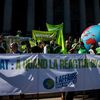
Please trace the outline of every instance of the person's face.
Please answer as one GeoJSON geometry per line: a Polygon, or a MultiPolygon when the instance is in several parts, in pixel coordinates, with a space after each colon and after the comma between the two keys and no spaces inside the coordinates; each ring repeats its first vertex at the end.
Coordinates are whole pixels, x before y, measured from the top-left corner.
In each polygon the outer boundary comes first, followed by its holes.
{"type": "Polygon", "coordinates": [[[11,44],[10,47],[11,51],[16,52],[17,49],[15,45],[13,44],[11,44]]]}
{"type": "Polygon", "coordinates": [[[65,42],[66,46],[69,45],[69,41],[67,39],[65,42]]]}

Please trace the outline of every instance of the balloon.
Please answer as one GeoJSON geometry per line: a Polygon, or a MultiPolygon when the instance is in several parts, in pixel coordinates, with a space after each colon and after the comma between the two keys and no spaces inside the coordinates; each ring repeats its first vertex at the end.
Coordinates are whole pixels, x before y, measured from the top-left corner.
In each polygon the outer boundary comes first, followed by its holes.
{"type": "Polygon", "coordinates": [[[83,42],[86,49],[89,50],[91,45],[92,44],[96,44],[97,45],[99,41],[100,43],[100,25],[93,25],[91,26],[90,26],[84,30],[81,36],[81,38],[83,42]]]}

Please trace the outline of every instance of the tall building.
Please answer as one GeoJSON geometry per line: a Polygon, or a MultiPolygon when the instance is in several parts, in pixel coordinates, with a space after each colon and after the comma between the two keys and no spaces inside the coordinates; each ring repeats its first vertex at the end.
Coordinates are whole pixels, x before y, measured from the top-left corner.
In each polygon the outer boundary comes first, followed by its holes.
{"type": "Polygon", "coordinates": [[[13,35],[15,35],[17,30],[22,30],[26,35],[26,33],[30,33],[31,35],[31,30],[35,29],[36,30],[47,30],[46,27],[46,22],[52,24],[59,24],[63,22],[64,24],[64,35],[65,37],[68,35],[80,36],[83,30],[88,26],[100,23],[100,0],[0,0],[0,32],[9,33],[10,33],[13,35]]]}

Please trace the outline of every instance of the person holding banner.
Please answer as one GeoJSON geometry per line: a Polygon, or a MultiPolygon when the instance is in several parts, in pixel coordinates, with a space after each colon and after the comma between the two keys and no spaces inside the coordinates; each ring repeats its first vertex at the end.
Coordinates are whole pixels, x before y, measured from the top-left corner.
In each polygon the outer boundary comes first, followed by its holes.
{"type": "Polygon", "coordinates": [[[90,47],[89,52],[91,54],[96,54],[97,53],[96,48],[96,44],[92,44],[90,47]]]}
{"type": "Polygon", "coordinates": [[[21,53],[18,49],[18,44],[15,42],[14,42],[10,44],[11,53],[16,54],[21,54],[21,53]]]}
{"type": "Polygon", "coordinates": [[[50,43],[50,48],[49,46],[50,50],[50,53],[59,53],[60,55],[61,51],[61,48],[62,50],[61,46],[56,43],[55,40],[51,40],[50,43]]]}
{"type": "Polygon", "coordinates": [[[79,46],[78,54],[84,54],[88,53],[88,52],[85,47],[83,42],[81,42],[80,41],[79,46]]]}
{"type": "Polygon", "coordinates": [[[39,41],[41,42],[37,43],[37,45],[32,47],[31,50],[32,53],[43,53],[44,43],[43,41],[39,41]]]}

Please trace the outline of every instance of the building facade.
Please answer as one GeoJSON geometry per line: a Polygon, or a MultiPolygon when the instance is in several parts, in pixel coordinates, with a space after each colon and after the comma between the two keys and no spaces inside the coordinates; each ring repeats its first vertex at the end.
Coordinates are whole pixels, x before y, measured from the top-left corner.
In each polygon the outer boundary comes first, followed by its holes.
{"type": "Polygon", "coordinates": [[[13,35],[15,35],[17,30],[21,29],[24,33],[28,33],[31,34],[31,30],[35,29],[36,30],[47,30],[46,27],[46,22],[52,24],[59,24],[63,22],[64,24],[64,36],[69,35],[80,35],[85,28],[91,25],[100,23],[100,0],[0,0],[0,32],[9,33],[13,35]]]}

